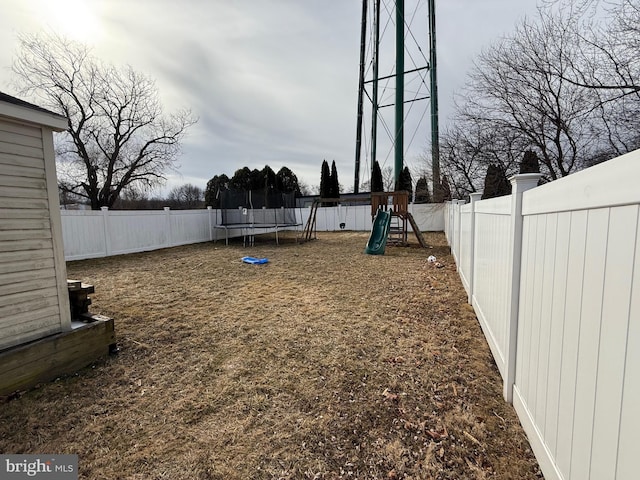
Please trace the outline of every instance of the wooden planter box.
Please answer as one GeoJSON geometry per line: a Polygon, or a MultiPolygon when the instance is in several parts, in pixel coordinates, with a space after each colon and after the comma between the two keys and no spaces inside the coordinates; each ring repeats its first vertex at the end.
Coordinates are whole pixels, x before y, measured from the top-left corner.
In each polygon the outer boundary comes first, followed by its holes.
{"type": "Polygon", "coordinates": [[[25,344],[10,348],[0,352],[0,395],[8,395],[14,392],[30,388],[39,383],[50,381],[61,375],[70,374],[84,367],[109,354],[115,347],[114,320],[100,315],[87,315],[86,319],[92,319],[88,323],[77,321],[72,322],[72,330],[56,334],[25,344]]]}

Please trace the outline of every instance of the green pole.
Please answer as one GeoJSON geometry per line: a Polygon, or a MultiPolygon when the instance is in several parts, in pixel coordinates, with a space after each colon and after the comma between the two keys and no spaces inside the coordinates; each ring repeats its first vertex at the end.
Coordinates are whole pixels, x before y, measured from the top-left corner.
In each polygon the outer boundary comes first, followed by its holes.
{"type": "Polygon", "coordinates": [[[432,161],[432,189],[435,202],[442,202],[442,197],[439,143],[439,125],[438,102],[437,79],[436,44],[436,29],[435,6],[435,0],[428,0],[429,26],[430,60],[430,81],[431,113],[431,139],[432,161]]]}
{"type": "Polygon", "coordinates": [[[396,0],[396,81],[395,104],[395,159],[394,182],[396,185],[403,168],[403,152],[404,144],[403,140],[404,104],[404,0],[396,0]]]}
{"type": "Polygon", "coordinates": [[[374,164],[377,159],[377,126],[378,104],[378,87],[379,83],[378,79],[379,73],[379,44],[380,30],[379,25],[381,0],[376,0],[374,16],[375,30],[375,34],[373,60],[373,77],[372,112],[371,151],[371,179],[373,176],[373,172],[374,164]]]}

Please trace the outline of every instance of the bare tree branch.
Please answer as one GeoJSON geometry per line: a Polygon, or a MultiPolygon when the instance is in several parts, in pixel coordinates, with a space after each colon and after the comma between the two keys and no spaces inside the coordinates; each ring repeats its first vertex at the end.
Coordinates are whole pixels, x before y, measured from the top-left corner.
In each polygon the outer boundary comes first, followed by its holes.
{"type": "Polygon", "coordinates": [[[42,105],[68,117],[68,128],[65,136],[57,142],[58,161],[77,166],[60,170],[67,174],[60,181],[62,190],[88,199],[93,210],[105,206],[112,207],[124,189],[137,185],[154,186],[165,181],[165,172],[175,169],[181,143],[188,128],[197,121],[187,109],[168,116],[163,113],[154,81],[128,67],[121,69],[102,64],[92,57],[87,47],[55,35],[23,35],[19,37],[21,50],[12,67],[22,94],[36,97],[42,105]]]}

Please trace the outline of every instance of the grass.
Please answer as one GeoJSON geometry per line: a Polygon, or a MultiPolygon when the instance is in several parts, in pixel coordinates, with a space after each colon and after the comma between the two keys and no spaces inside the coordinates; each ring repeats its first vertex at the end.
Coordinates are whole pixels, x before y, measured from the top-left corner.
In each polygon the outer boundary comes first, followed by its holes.
{"type": "Polygon", "coordinates": [[[363,255],[367,233],[320,234],[318,240],[307,244],[260,242],[253,248],[206,243],[147,253],[69,263],[68,276],[96,285],[91,311],[114,317],[121,353],[73,375],[39,387],[3,404],[0,410],[0,451],[4,453],[78,453],[81,479],[112,479],[536,479],[542,476],[512,407],[502,400],[500,377],[473,312],[469,306],[442,234],[426,234],[431,249],[389,247],[385,256],[363,255]],[[246,265],[239,260],[244,255],[270,258],[267,265],[246,265]],[[443,268],[426,261],[427,255],[436,255],[443,268]]]}

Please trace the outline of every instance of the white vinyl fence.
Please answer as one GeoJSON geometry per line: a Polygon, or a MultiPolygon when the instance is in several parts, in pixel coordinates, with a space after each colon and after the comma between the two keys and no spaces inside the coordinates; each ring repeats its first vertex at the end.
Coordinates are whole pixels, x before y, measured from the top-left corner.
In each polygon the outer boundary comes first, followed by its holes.
{"type": "Polygon", "coordinates": [[[161,211],[111,211],[104,207],[101,211],[81,210],[77,211],[61,210],[65,260],[76,260],[145,251],[224,238],[224,232],[216,232],[214,228],[219,217],[218,211],[210,209],[172,211],[168,209],[161,211]]]}
{"type": "MultiPolygon", "coordinates": [[[[324,207],[318,208],[316,219],[317,225],[317,231],[339,231],[341,222],[345,224],[345,230],[362,231],[368,231],[372,228],[371,205],[348,206],[340,205],[336,207],[324,207]]],[[[421,231],[444,231],[444,204],[409,204],[409,210],[421,231]]],[[[303,208],[298,210],[302,224],[305,224],[310,214],[311,208],[303,208]]]]}
{"type": "Polygon", "coordinates": [[[571,480],[638,479],[636,459],[640,442],[640,238],[638,234],[640,207],[640,154],[639,150],[537,188],[536,174],[514,176],[512,196],[480,201],[474,193],[469,204],[447,203],[445,215],[445,231],[463,282],[503,378],[505,400],[513,402],[546,478],[571,480]]]}
{"type": "MultiPolygon", "coordinates": [[[[221,211],[212,209],[185,210],[137,211],[112,211],[104,208],[100,211],[74,210],[61,210],[65,258],[67,261],[101,257],[166,248],[180,245],[225,239],[225,231],[215,227],[222,222],[221,211]]],[[[345,222],[345,230],[368,231],[372,225],[370,205],[327,207],[319,208],[316,221],[316,231],[340,231],[340,224],[345,222]]],[[[444,204],[409,205],[419,228],[423,231],[442,231],[444,227],[444,204]]],[[[290,228],[301,230],[310,215],[310,208],[295,208],[297,226],[290,228]]],[[[237,229],[228,231],[230,238],[241,236],[247,231],[237,229]]],[[[273,232],[274,228],[256,230],[256,234],[273,232]]]]}

